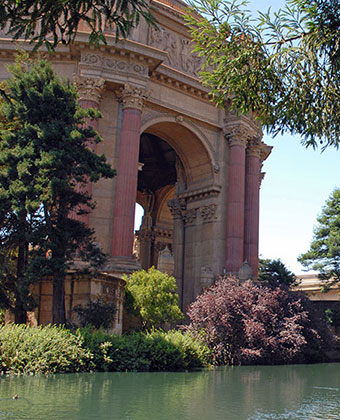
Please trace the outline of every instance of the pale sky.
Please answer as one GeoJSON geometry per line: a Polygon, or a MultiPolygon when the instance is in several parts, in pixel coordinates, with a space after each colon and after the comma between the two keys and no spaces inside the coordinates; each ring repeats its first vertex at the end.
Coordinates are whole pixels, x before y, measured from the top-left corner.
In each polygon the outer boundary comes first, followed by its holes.
{"type": "MultiPolygon", "coordinates": [[[[308,250],[313,234],[313,229],[316,224],[316,219],[330,194],[335,188],[340,187],[340,151],[330,148],[324,151],[307,149],[300,144],[300,137],[287,135],[278,136],[274,139],[265,134],[263,141],[267,144],[274,146],[271,154],[264,164],[263,171],[267,172],[261,186],[260,217],[260,237],[259,250],[261,257],[275,259],[279,258],[296,274],[304,273],[303,268],[297,261],[298,255],[308,250]]],[[[273,11],[285,3],[281,0],[274,3],[269,0],[252,1],[249,5],[249,9],[265,11],[271,6],[273,11]]],[[[140,212],[139,216],[138,229],[140,221],[140,212]]]]}

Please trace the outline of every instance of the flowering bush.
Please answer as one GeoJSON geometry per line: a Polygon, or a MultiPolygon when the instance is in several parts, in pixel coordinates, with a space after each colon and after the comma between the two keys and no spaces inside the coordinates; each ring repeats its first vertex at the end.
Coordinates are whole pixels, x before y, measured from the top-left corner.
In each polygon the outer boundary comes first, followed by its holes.
{"type": "Polygon", "coordinates": [[[191,322],[188,328],[193,334],[203,336],[204,340],[212,352],[216,364],[273,364],[299,362],[319,360],[323,357],[326,344],[330,342],[331,336],[325,323],[313,307],[311,302],[305,296],[279,288],[273,289],[257,285],[249,281],[241,285],[235,278],[222,278],[201,295],[197,299],[189,308],[188,312],[191,322]]]}

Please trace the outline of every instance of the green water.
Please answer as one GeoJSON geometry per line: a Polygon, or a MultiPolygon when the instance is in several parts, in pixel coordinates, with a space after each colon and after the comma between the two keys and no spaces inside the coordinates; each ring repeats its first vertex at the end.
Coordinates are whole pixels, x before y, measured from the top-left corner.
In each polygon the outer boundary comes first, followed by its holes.
{"type": "Polygon", "coordinates": [[[0,378],[0,419],[61,420],[222,420],[322,420],[340,419],[340,364],[248,367],[225,368],[212,371],[185,373],[112,373],[76,374],[34,377],[0,378]],[[18,394],[20,399],[12,400],[13,394],[18,394]]]}

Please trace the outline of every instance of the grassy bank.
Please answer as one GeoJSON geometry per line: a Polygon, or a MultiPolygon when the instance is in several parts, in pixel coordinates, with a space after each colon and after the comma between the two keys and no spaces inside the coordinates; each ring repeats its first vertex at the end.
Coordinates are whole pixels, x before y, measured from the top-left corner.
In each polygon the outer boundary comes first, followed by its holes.
{"type": "Polygon", "coordinates": [[[170,371],[191,369],[207,366],[209,362],[209,353],[208,348],[188,334],[184,334],[179,331],[153,331],[145,333],[140,332],[124,336],[118,336],[107,334],[99,330],[95,331],[88,328],[78,330],[74,332],[61,327],[51,326],[33,328],[22,325],[7,324],[0,327],[0,374],[19,374],[60,373],[90,371],[170,371]]]}

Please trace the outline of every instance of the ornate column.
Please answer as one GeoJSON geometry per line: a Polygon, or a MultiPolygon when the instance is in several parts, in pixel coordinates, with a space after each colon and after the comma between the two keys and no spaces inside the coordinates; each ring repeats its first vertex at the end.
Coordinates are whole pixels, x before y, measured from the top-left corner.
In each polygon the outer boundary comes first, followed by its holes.
{"type": "Polygon", "coordinates": [[[169,201],[168,205],[173,216],[174,220],[173,246],[174,266],[174,276],[176,279],[179,297],[179,304],[182,311],[184,310],[184,280],[183,276],[184,268],[185,235],[185,230],[184,221],[186,205],[183,199],[179,199],[175,197],[175,198],[169,201]]]}
{"type": "Polygon", "coordinates": [[[245,210],[245,232],[244,236],[245,240],[244,245],[244,260],[247,260],[252,269],[253,277],[257,279],[258,271],[258,253],[259,231],[259,197],[261,162],[261,143],[258,138],[249,141],[246,153],[246,165],[245,210]]]}
{"type": "Polygon", "coordinates": [[[244,211],[245,189],[245,153],[248,137],[248,131],[242,125],[238,124],[230,127],[226,126],[226,137],[229,143],[228,187],[227,208],[227,217],[226,221],[227,225],[226,240],[226,269],[227,273],[237,274],[243,261],[244,235],[244,211]]]}
{"type": "Polygon", "coordinates": [[[116,190],[114,207],[113,226],[113,233],[111,255],[114,257],[132,257],[132,253],[134,236],[134,219],[137,188],[139,146],[140,142],[141,118],[142,110],[146,96],[145,91],[129,84],[125,84],[124,88],[120,93],[123,106],[122,121],[117,172],[116,190]]]}
{"type": "MultiPolygon", "coordinates": [[[[79,99],[79,103],[82,108],[93,108],[98,109],[100,104],[102,91],[104,90],[105,80],[101,78],[93,78],[74,75],[74,82],[76,85],[80,95],[79,99]]],[[[84,186],[79,184],[77,188],[82,192],[87,194],[91,196],[92,192],[92,184],[89,180],[84,186]]],[[[83,215],[74,215],[75,219],[81,221],[89,227],[90,221],[90,214],[88,213],[83,215]]],[[[86,123],[97,131],[98,129],[98,120],[90,120],[86,123]]],[[[95,145],[93,141],[89,141],[88,145],[91,150],[94,151],[95,145]]]]}

